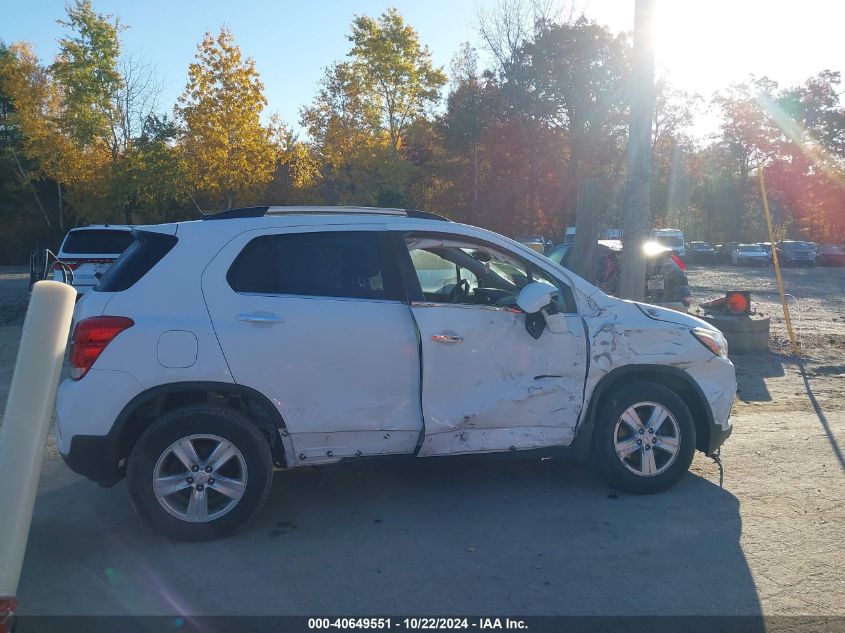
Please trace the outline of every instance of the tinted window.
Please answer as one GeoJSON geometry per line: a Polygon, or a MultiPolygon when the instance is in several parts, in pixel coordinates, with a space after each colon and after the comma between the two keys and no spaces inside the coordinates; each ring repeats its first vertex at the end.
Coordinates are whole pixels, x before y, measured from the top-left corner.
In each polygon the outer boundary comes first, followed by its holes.
{"type": "Polygon", "coordinates": [[[145,275],[174,247],[178,240],[175,236],[143,231],[133,231],[133,233],[124,233],[134,241],[100,279],[94,290],[102,292],[117,292],[127,290],[145,275]]]}
{"type": "Polygon", "coordinates": [[[113,255],[122,253],[133,243],[134,239],[130,231],[108,230],[97,230],[88,229],[84,230],[77,230],[69,232],[61,248],[62,252],[66,254],[82,254],[113,255]]]}
{"type": "Polygon", "coordinates": [[[261,236],[249,242],[233,263],[227,275],[230,286],[237,292],[251,292],[265,294],[281,294],[376,299],[385,299],[384,286],[377,234],[370,232],[320,232],[309,233],[261,236]]]}

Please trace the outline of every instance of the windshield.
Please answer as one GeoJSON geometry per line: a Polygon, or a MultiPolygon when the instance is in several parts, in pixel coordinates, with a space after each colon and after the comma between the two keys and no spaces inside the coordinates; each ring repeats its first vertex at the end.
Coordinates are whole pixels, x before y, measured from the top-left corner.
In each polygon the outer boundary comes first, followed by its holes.
{"type": "Polygon", "coordinates": [[[786,242],[782,245],[785,250],[808,250],[812,248],[810,244],[806,242],[786,242]]]}
{"type": "Polygon", "coordinates": [[[738,248],[739,251],[745,253],[766,253],[760,246],[756,245],[740,245],[738,248]]]}

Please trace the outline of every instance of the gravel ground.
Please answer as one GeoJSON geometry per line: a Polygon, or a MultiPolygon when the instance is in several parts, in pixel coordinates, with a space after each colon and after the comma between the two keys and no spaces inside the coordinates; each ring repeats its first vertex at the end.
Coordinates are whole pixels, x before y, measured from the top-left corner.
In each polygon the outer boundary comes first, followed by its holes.
{"type": "MultiPolygon", "coordinates": [[[[752,290],[756,308],[773,316],[772,354],[735,357],[740,389],[734,409],[735,432],[723,448],[724,488],[716,465],[698,454],[689,474],[678,486],[657,496],[635,497],[616,493],[575,463],[514,455],[419,460],[383,459],[277,474],[268,506],[252,524],[229,539],[205,544],[173,544],[146,529],[132,512],[123,484],[104,490],[71,473],[56,455],[54,440],[49,439],[19,595],[22,614],[462,614],[556,614],[845,615],[845,530],[845,460],[841,449],[845,434],[845,298],[842,269],[786,270],[787,290],[797,298],[796,320],[805,346],[805,359],[781,354],[784,335],[771,270],[720,268],[690,270],[694,300],[714,298],[727,288],[752,290]]],[[[27,282],[25,273],[0,269],[0,403],[4,403],[20,333],[27,282]]]]}
{"type": "MultiPolygon", "coordinates": [[[[845,268],[827,267],[782,267],[782,275],[793,327],[805,353],[812,355],[845,354],[845,268]]],[[[725,290],[749,290],[752,294],[752,306],[759,313],[767,315],[771,318],[770,348],[774,351],[787,353],[790,348],[773,267],[755,268],[743,268],[731,266],[715,266],[709,267],[689,266],[688,273],[694,305],[723,295],[725,290]]]]}

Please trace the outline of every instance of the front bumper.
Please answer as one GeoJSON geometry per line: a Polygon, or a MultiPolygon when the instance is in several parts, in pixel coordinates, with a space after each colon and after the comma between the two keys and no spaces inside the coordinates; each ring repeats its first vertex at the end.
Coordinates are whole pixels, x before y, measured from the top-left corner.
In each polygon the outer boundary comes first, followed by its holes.
{"type": "Polygon", "coordinates": [[[728,359],[720,357],[715,357],[704,363],[694,365],[686,370],[693,379],[701,391],[701,395],[708,405],[707,426],[706,438],[702,438],[698,448],[707,455],[712,455],[727,439],[731,435],[733,428],[731,416],[731,410],[736,392],[736,385],[735,369],[733,365],[728,359]]]}
{"type": "Polygon", "coordinates": [[[730,417],[727,421],[727,428],[725,428],[720,425],[713,423],[710,426],[710,431],[707,448],[704,453],[709,456],[714,454],[729,437],[732,433],[733,427],[730,417]]]}

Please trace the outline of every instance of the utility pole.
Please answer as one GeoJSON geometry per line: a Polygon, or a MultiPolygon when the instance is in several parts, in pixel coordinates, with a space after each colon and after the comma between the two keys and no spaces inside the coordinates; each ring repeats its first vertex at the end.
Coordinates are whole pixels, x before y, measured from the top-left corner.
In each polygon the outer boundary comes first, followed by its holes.
{"type": "Polygon", "coordinates": [[[646,267],[644,247],[647,237],[650,206],[651,144],[654,103],[654,55],[652,29],[655,5],[655,0],[635,0],[635,17],[632,71],[630,89],[630,120],[627,153],[627,177],[623,213],[623,234],[624,243],[621,276],[621,298],[643,301],[645,294],[645,271],[646,267]]]}

